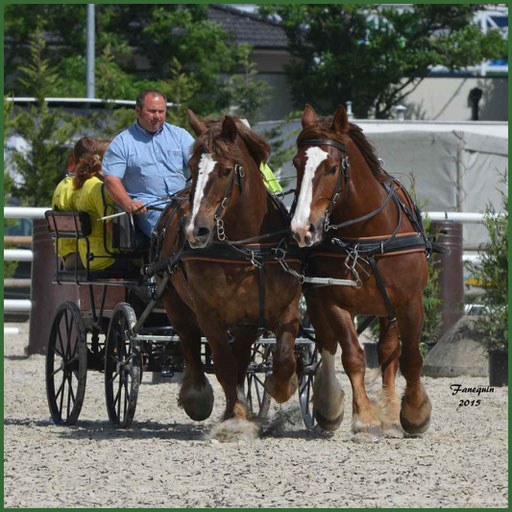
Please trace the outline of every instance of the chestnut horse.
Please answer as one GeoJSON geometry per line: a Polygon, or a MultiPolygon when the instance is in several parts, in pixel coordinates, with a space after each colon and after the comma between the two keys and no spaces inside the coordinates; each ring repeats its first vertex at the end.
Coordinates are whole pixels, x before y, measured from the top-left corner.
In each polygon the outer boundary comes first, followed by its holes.
{"type": "MultiPolygon", "coordinates": [[[[180,337],[185,360],[185,371],[178,402],[194,420],[204,420],[212,413],[213,393],[202,366],[200,354],[201,332],[207,338],[213,357],[216,375],[225,393],[226,401],[224,419],[249,419],[250,414],[244,399],[243,386],[251,355],[251,346],[264,329],[276,333],[276,347],[273,357],[273,373],[265,379],[265,388],[279,403],[288,400],[297,388],[296,363],[294,355],[294,344],[299,325],[299,303],[301,287],[297,279],[283,270],[271,251],[289,235],[290,216],[266,190],[259,168],[260,163],[266,160],[270,151],[268,143],[248,128],[240,119],[226,116],[216,121],[202,121],[188,110],[189,123],[197,135],[189,164],[192,179],[190,199],[179,204],[171,203],[161,217],[157,229],[162,239],[160,257],[171,262],[172,270],[168,285],[162,296],[162,303],[171,322],[180,337]]],[[[297,259],[291,266],[297,269],[301,262],[297,259]]]]}
{"type": "Polygon", "coordinates": [[[340,105],[333,117],[318,118],[313,108],[307,104],[302,116],[302,130],[297,139],[298,152],[294,160],[298,178],[291,230],[301,247],[311,247],[307,275],[352,279],[354,286],[304,287],[310,318],[314,327],[322,360],[314,385],[313,410],[319,425],[327,430],[335,430],[343,418],[343,392],[334,375],[334,357],[339,341],[342,352],[342,364],[350,380],[353,391],[353,431],[400,436],[404,434],[399,425],[409,434],[420,434],[428,428],[431,412],[431,404],[420,378],[423,363],[419,345],[424,318],[423,291],[429,277],[425,254],[432,248],[423,229],[419,212],[399,182],[383,171],[372,147],[357,126],[349,123],[345,109],[340,105]],[[379,316],[381,327],[378,352],[383,387],[380,400],[374,404],[367,395],[364,382],[365,356],[359,344],[353,321],[357,314],[379,316]],[[395,378],[398,366],[406,381],[406,389],[400,405],[395,390],[395,378]]]}

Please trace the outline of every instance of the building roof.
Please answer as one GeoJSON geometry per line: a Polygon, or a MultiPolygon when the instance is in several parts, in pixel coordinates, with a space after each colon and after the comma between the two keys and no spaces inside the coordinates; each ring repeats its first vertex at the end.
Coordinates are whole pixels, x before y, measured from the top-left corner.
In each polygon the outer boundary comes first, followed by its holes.
{"type": "Polygon", "coordinates": [[[212,21],[216,22],[221,25],[223,29],[235,38],[236,43],[248,43],[258,48],[277,49],[286,49],[288,45],[288,41],[283,28],[275,22],[269,20],[265,20],[256,13],[244,12],[232,7],[225,5],[217,5],[213,4],[208,7],[208,18],[212,21]]]}

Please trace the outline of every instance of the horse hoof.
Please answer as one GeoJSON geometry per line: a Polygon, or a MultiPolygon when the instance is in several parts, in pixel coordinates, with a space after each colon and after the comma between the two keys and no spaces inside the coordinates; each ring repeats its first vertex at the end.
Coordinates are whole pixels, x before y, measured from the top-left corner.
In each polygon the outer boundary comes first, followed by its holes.
{"type": "Polygon", "coordinates": [[[394,439],[400,439],[404,437],[404,433],[401,426],[398,424],[392,424],[384,426],[383,427],[383,433],[384,437],[394,439]]]}
{"type": "Polygon", "coordinates": [[[343,420],[344,414],[344,410],[342,410],[340,414],[334,419],[324,417],[317,409],[313,408],[313,414],[315,418],[320,429],[326,432],[332,432],[338,429],[343,420]]]}
{"type": "Polygon", "coordinates": [[[358,422],[354,422],[352,429],[354,434],[366,434],[372,437],[379,438],[383,436],[383,430],[381,425],[365,425],[358,422]]]}
{"type": "Polygon", "coordinates": [[[410,435],[419,435],[424,433],[429,427],[431,419],[431,412],[432,408],[430,400],[426,394],[425,398],[418,408],[413,409],[407,401],[405,396],[403,396],[400,413],[400,422],[405,432],[410,435]]]}
{"type": "Polygon", "coordinates": [[[186,414],[194,421],[203,421],[210,417],[213,409],[214,399],[213,390],[209,382],[207,382],[203,387],[199,388],[191,386],[187,387],[181,386],[178,402],[178,405],[183,408],[186,414]]]}
{"type": "Polygon", "coordinates": [[[405,432],[410,435],[420,435],[424,433],[429,428],[431,419],[429,415],[422,423],[418,425],[411,422],[403,415],[401,410],[400,419],[401,425],[405,432]]]}
{"type": "Polygon", "coordinates": [[[277,380],[273,374],[267,377],[264,382],[264,388],[277,403],[283,403],[289,400],[292,395],[294,394],[298,387],[299,382],[296,374],[294,373],[287,386],[283,386],[283,385],[277,382],[277,380]]]}

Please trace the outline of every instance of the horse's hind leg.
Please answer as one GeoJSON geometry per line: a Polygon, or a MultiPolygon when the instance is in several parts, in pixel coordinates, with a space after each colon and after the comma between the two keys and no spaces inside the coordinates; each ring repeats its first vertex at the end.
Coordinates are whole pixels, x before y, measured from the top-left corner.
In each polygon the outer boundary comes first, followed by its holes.
{"type": "Polygon", "coordinates": [[[405,309],[397,311],[397,317],[402,343],[402,348],[400,358],[400,370],[406,381],[406,389],[401,404],[400,417],[401,425],[406,432],[413,435],[425,432],[429,428],[432,406],[424,386],[420,379],[423,363],[419,347],[424,316],[422,301],[422,296],[419,297],[405,309]]]}
{"type": "Polygon", "coordinates": [[[252,354],[251,347],[258,337],[254,330],[255,329],[240,328],[233,332],[234,340],[231,344],[231,349],[236,359],[237,365],[237,388],[238,398],[246,407],[248,410],[244,389],[245,381],[247,374],[247,370],[251,361],[252,354]]]}
{"type": "Polygon", "coordinates": [[[298,379],[296,373],[296,361],[294,353],[294,346],[299,326],[299,313],[298,304],[301,291],[299,289],[295,298],[288,305],[280,317],[277,328],[275,331],[276,339],[276,347],[273,355],[272,374],[265,379],[264,386],[268,393],[279,403],[284,403],[293,395],[298,386],[298,379]]]}
{"type": "Polygon", "coordinates": [[[377,412],[379,416],[384,430],[384,434],[390,436],[403,436],[400,424],[400,406],[395,387],[396,375],[399,363],[400,349],[397,322],[391,322],[386,318],[380,318],[380,334],[377,349],[378,351],[379,363],[382,373],[382,389],[375,402],[377,412]]]}
{"type": "Polygon", "coordinates": [[[197,421],[207,420],[212,411],[214,400],[213,390],[204,372],[201,356],[201,333],[194,312],[183,302],[174,288],[170,284],[161,299],[171,323],[179,336],[185,360],[185,370],[180,389],[178,402],[190,418],[197,421]]]}
{"type": "Polygon", "coordinates": [[[337,348],[337,340],[330,324],[327,320],[322,304],[311,294],[308,298],[308,312],[315,330],[316,343],[321,359],[313,381],[313,414],[320,428],[325,431],[335,431],[340,425],[344,416],[344,393],[335,374],[335,356],[337,348]]]}
{"type": "Polygon", "coordinates": [[[381,425],[376,416],[374,406],[367,395],[364,382],[366,363],[364,352],[360,346],[352,318],[350,313],[333,305],[332,310],[336,318],[336,325],[340,327],[340,335],[339,339],[342,350],[342,364],[351,382],[353,393],[353,416],[352,429],[355,433],[364,432],[380,435],[382,431],[381,425]]]}

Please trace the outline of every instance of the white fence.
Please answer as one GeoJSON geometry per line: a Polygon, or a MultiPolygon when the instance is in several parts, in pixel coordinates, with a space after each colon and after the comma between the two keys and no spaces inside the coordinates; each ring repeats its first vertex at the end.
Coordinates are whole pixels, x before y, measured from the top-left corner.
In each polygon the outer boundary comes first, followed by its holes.
{"type": "MultiPolygon", "coordinates": [[[[483,219],[483,214],[479,213],[449,212],[423,212],[424,217],[428,216],[432,220],[439,221],[446,220],[467,223],[480,223],[483,219]]],[[[27,218],[31,219],[44,217],[44,212],[51,208],[15,207],[4,207],[4,218],[9,219],[18,219],[27,218]]],[[[33,253],[31,250],[13,249],[4,249],[4,261],[32,261],[33,257],[33,253]]],[[[4,311],[15,312],[28,312],[31,308],[30,300],[4,300],[4,311]]],[[[465,253],[462,261],[476,263],[480,260],[478,255],[465,253]]],[[[7,283],[4,280],[4,287],[7,283]]]]}

